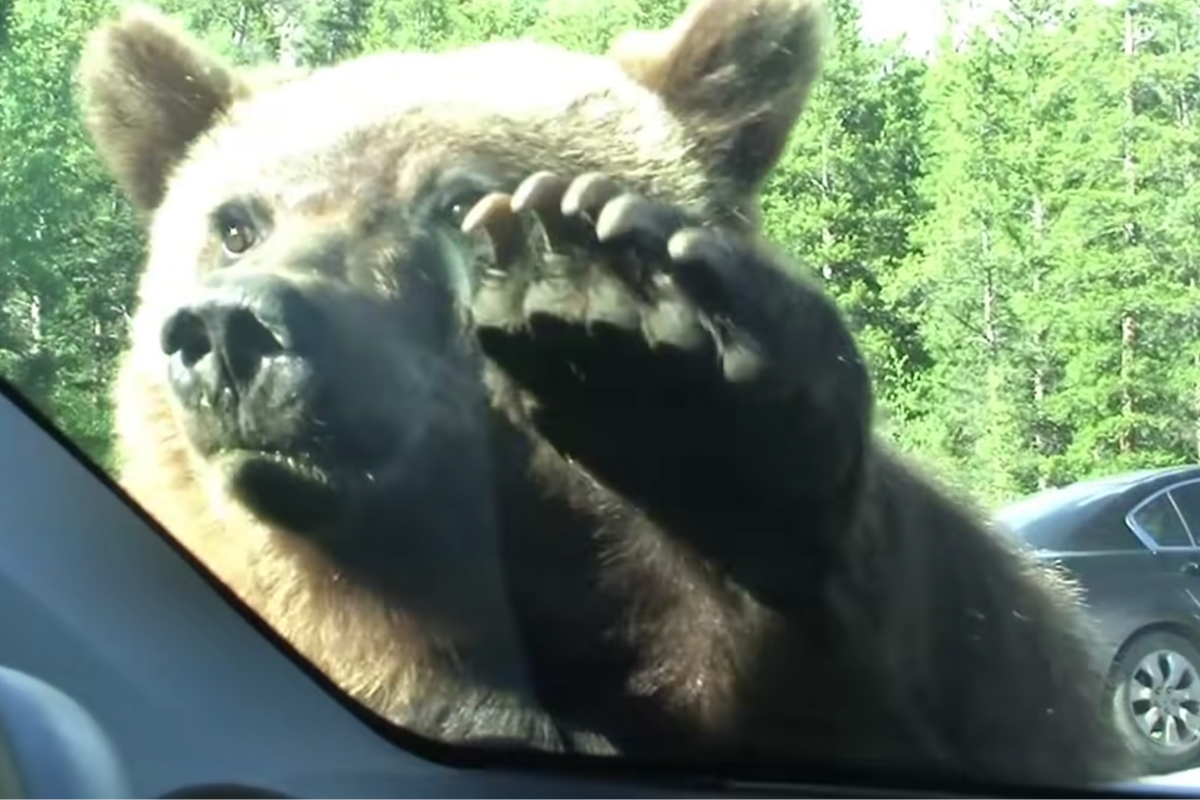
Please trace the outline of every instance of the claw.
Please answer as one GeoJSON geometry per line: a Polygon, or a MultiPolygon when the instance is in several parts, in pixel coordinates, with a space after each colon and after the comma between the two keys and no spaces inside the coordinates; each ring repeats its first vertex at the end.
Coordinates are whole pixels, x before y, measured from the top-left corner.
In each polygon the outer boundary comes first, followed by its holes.
{"type": "Polygon", "coordinates": [[[503,193],[495,192],[486,195],[475,204],[463,219],[461,227],[464,233],[473,234],[482,226],[487,226],[495,216],[500,215],[511,208],[510,203],[510,197],[503,193]]]}
{"type": "Polygon", "coordinates": [[[608,203],[603,209],[596,223],[596,234],[600,241],[605,242],[634,233],[640,233],[644,238],[657,245],[665,252],[668,238],[683,224],[680,215],[673,208],[644,200],[634,195],[624,195],[608,203]]]}
{"type": "Polygon", "coordinates": [[[596,220],[604,206],[621,192],[620,186],[612,179],[601,173],[585,173],[574,180],[563,195],[561,203],[562,214],[569,216],[584,216],[596,220]]]}
{"type": "Polygon", "coordinates": [[[542,208],[551,203],[556,204],[560,201],[568,186],[567,181],[548,171],[542,171],[527,177],[517,188],[512,197],[512,208],[519,213],[526,210],[542,208]]]}
{"type": "Polygon", "coordinates": [[[480,200],[464,218],[461,227],[465,234],[473,234],[481,228],[490,240],[493,249],[496,269],[505,270],[519,258],[525,246],[526,241],[519,217],[513,211],[510,195],[502,193],[491,193],[480,200]]]}
{"type": "Polygon", "coordinates": [[[669,269],[673,280],[692,300],[711,313],[719,309],[727,312],[736,295],[731,293],[726,278],[726,270],[733,257],[727,240],[716,232],[699,228],[686,228],[675,233],[667,242],[667,249],[672,265],[669,269]]]}
{"type": "Polygon", "coordinates": [[[668,243],[668,251],[671,258],[677,263],[694,262],[705,262],[711,264],[721,264],[729,257],[728,246],[722,237],[710,231],[699,228],[686,228],[672,235],[668,243]]]}
{"type": "Polygon", "coordinates": [[[561,199],[568,186],[566,181],[552,173],[543,171],[526,178],[517,189],[512,198],[512,208],[516,213],[532,212],[541,228],[547,250],[551,253],[566,253],[574,233],[561,213],[561,199]]]}

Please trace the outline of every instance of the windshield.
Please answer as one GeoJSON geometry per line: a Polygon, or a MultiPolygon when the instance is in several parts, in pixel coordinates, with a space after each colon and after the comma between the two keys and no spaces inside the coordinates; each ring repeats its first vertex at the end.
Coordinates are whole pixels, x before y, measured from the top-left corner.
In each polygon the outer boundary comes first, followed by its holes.
{"type": "MultiPolygon", "coordinates": [[[[0,376],[45,412],[165,530],[367,713],[455,748],[483,746],[730,765],[824,762],[1067,786],[1184,770],[1200,759],[1200,697],[1146,705],[1138,664],[1088,642],[1092,623],[1125,654],[1148,644],[1125,621],[1144,617],[1147,632],[1194,616],[1178,584],[1154,583],[1083,609],[1057,578],[1014,554],[974,509],[1002,506],[997,519],[1036,547],[1054,549],[1071,537],[1076,512],[1118,491],[1131,474],[1197,461],[1200,371],[1200,17],[1192,0],[954,2],[946,0],[160,0],[151,6],[104,0],[0,2],[0,376]]],[[[1200,626],[1173,639],[1172,662],[1200,669],[1200,626]]]]}

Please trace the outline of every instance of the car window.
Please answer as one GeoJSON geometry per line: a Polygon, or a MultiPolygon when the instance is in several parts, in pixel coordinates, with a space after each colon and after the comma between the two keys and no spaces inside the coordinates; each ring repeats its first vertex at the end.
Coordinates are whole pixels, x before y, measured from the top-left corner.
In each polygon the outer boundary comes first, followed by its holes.
{"type": "Polygon", "coordinates": [[[1133,515],[1133,522],[1143,531],[1152,538],[1159,547],[1192,547],[1193,543],[1185,526],[1168,494],[1162,493],[1140,507],[1133,515]]]}
{"type": "Polygon", "coordinates": [[[1170,495],[1183,519],[1187,525],[1193,537],[1200,537],[1200,483],[1187,483],[1170,489],[1170,495]]]}
{"type": "MultiPolygon", "coordinates": [[[[1048,782],[1109,774],[1108,734],[1074,683],[1045,714],[1065,675],[1090,675],[1080,637],[1045,632],[1069,601],[978,519],[990,511],[1035,550],[1124,550],[1135,546],[1114,497],[1140,478],[1196,460],[1200,271],[1200,19],[1191,0],[970,3],[953,0],[827,0],[829,25],[803,0],[0,0],[0,374],[46,414],[177,540],[349,698],[400,728],[451,743],[518,739],[544,751],[666,755],[712,764],[733,754],[874,764],[871,744],[904,762],[1027,765],[1048,782]]],[[[1192,544],[1166,495],[1137,511],[1136,526],[1165,548],[1192,544]]]]}

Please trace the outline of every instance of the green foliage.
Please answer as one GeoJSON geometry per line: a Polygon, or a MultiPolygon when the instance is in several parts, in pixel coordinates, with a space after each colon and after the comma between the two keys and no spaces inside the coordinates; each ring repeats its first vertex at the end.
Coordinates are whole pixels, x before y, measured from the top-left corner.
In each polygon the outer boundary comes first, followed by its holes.
{"type": "Polygon", "coordinates": [[[71,77],[84,34],[113,8],[106,2],[17,0],[9,12],[6,45],[0,60],[0,229],[0,369],[100,462],[107,464],[110,414],[105,391],[123,342],[137,264],[143,255],[132,211],[104,175],[84,136],[73,101],[71,77]]]}
{"type": "MultiPolygon", "coordinates": [[[[825,283],[857,330],[877,382],[882,433],[950,482],[990,504],[1050,485],[1126,469],[1196,461],[1200,430],[1200,138],[1196,122],[1200,93],[1200,22],[1190,1],[1019,0],[960,42],[945,40],[929,62],[912,58],[894,44],[864,41],[855,0],[832,0],[836,37],[824,78],[763,199],[767,229],[825,283]]],[[[3,0],[0,17],[0,370],[98,459],[107,464],[111,417],[107,388],[123,343],[144,240],[127,205],[105,175],[83,136],[72,91],[72,75],[84,33],[117,8],[108,0],[3,0]]],[[[599,53],[624,28],[665,25],[683,8],[683,0],[162,0],[162,4],[238,64],[272,61],[319,65],[387,48],[438,50],[503,37],[530,37],[599,53]]]]}

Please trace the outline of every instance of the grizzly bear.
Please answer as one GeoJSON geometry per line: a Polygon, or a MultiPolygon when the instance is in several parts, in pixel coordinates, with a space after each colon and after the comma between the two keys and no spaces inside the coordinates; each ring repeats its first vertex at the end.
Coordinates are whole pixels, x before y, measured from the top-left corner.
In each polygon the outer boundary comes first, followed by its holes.
{"type": "Polygon", "coordinates": [[[148,225],[149,253],[115,393],[120,480],[129,493],[254,610],[351,695],[398,725],[452,742],[516,741],[544,750],[692,760],[816,761],[1062,785],[1123,776],[1124,752],[1098,699],[1100,681],[1074,587],[1033,563],[884,444],[872,430],[873,387],[853,337],[832,302],[761,235],[759,199],[820,70],[825,14],[817,0],[698,0],[670,29],[622,36],[606,57],[530,42],[500,42],[441,53],[380,53],[297,74],[248,72],[228,65],[158,12],[136,6],[90,35],[80,65],[85,120],[100,155],[148,225]]]}

